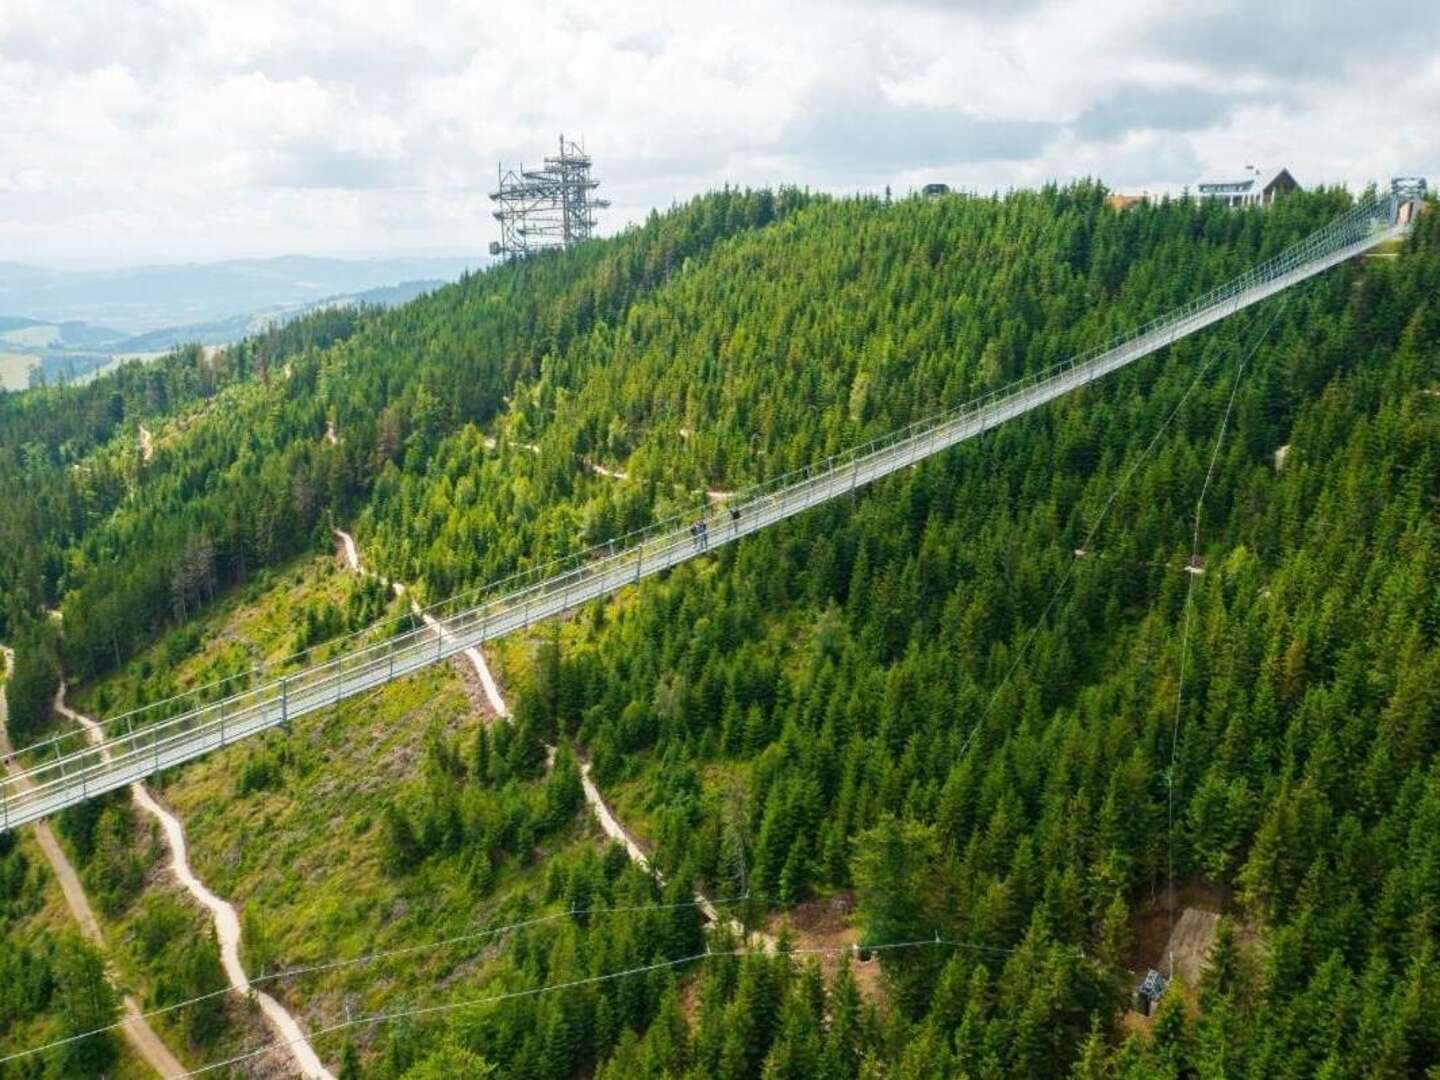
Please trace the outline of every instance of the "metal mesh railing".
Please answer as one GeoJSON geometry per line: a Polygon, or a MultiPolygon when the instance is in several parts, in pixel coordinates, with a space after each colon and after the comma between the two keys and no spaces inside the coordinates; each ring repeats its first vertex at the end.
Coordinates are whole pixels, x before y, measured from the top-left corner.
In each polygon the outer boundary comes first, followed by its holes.
{"type": "Polygon", "coordinates": [[[677,515],[610,542],[518,573],[486,588],[479,603],[473,591],[438,603],[425,610],[439,625],[373,627],[350,639],[352,647],[327,662],[281,676],[250,671],[104,721],[104,752],[76,731],[26,750],[31,765],[0,786],[0,830],[132,781],[420,669],[472,646],[557,614],[892,473],[1108,373],[1402,231],[1394,222],[1393,199],[1368,195],[1340,217],[1242,275],[1104,345],[806,467],[767,480],[704,512],[677,515]]]}

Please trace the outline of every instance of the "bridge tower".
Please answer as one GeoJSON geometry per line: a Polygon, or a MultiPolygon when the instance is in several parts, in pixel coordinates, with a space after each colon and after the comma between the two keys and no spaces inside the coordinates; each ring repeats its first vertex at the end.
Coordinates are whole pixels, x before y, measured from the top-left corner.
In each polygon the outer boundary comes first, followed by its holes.
{"type": "Polygon", "coordinates": [[[596,224],[595,211],[610,206],[608,200],[593,197],[600,183],[590,175],[592,160],[579,143],[566,140],[563,134],[559,137],[559,154],[545,157],[542,169],[498,169],[498,187],[489,197],[498,206],[493,215],[500,223],[501,239],[490,244],[490,253],[508,258],[524,257],[540,250],[556,248],[567,249],[591,237],[596,224]]]}
{"type": "Polygon", "coordinates": [[[1391,182],[1392,222],[1396,224],[1408,225],[1413,223],[1428,195],[1428,184],[1424,177],[1394,177],[1391,182]]]}

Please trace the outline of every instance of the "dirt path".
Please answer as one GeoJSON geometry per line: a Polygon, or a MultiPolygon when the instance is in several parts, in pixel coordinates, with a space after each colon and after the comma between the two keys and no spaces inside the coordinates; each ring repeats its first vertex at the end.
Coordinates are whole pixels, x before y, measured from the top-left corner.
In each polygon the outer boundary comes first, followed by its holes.
{"type": "MultiPolygon", "coordinates": [[[[583,467],[595,475],[624,482],[630,478],[624,470],[609,468],[592,461],[582,460],[583,467]]],[[[722,490],[706,490],[705,494],[711,502],[722,503],[734,497],[738,492],[722,490]]],[[[522,443],[513,444],[537,456],[540,452],[540,447],[534,443],[522,443]]],[[[494,450],[499,442],[492,436],[484,436],[483,443],[486,449],[494,450]]]]}
{"type": "Polygon", "coordinates": [[[154,448],[153,434],[142,424],[139,428],[138,436],[140,453],[143,461],[147,463],[152,459],[154,448]]]}
{"type": "MultiPolygon", "coordinates": [[[[480,682],[490,707],[498,717],[507,718],[511,715],[510,711],[479,647],[471,647],[464,650],[464,654],[471,663],[480,682]]],[[[357,547],[351,534],[336,527],[333,531],[341,543],[347,564],[354,573],[364,575],[368,573],[361,563],[357,547]]],[[[410,596],[411,611],[424,621],[426,625],[448,640],[452,637],[448,630],[435,618],[423,612],[416,601],[410,596]]],[[[380,577],[380,581],[390,587],[398,597],[409,596],[406,587],[401,583],[380,577]]]]}
{"type": "Polygon", "coordinates": [[[625,472],[617,470],[612,470],[593,462],[587,462],[586,464],[589,469],[597,475],[621,481],[627,480],[628,476],[625,472]]]}
{"type": "MultiPolygon", "coordinates": [[[[628,474],[621,470],[610,469],[597,463],[586,461],[585,465],[590,471],[599,476],[620,481],[628,480],[628,474]]],[[[734,497],[737,493],[733,491],[717,490],[706,490],[705,494],[710,501],[716,503],[722,503],[734,497]]]]}
{"type": "MultiPolygon", "coordinates": [[[[540,454],[540,449],[537,444],[521,442],[512,444],[529,452],[536,455],[540,454]]],[[[495,450],[498,445],[498,440],[493,436],[483,436],[482,439],[483,444],[487,450],[495,450]]]]}
{"type": "MultiPolygon", "coordinates": [[[[463,653],[469,659],[482,686],[488,702],[497,716],[503,719],[510,719],[511,713],[499,690],[480,647],[467,647],[463,653]]],[[[417,603],[411,598],[411,610],[417,615],[431,628],[447,640],[453,639],[451,633],[434,617],[422,611],[417,603]]],[[[392,586],[398,595],[403,594],[405,590],[403,585],[396,583],[392,586]]]]}
{"type": "MultiPolygon", "coordinates": [[[[106,959],[107,972],[112,983],[117,981],[101,929],[78,875],[47,821],[42,820],[34,824],[33,828],[40,848],[56,877],[69,910],[86,939],[99,948],[106,959]]],[[[132,994],[123,996],[123,1025],[120,1029],[124,1037],[150,1068],[163,1078],[185,1076],[186,1070],[143,1016],[139,1003],[132,994]]],[[[7,697],[0,691],[0,754],[9,762],[14,752],[8,738],[7,697]]],[[[0,647],[7,677],[13,663],[13,652],[7,647],[0,647]]]]}
{"type": "Polygon", "coordinates": [[[1217,935],[1220,916],[1218,912],[1187,906],[1177,921],[1162,958],[1168,966],[1167,978],[1174,979],[1178,974],[1189,987],[1198,989],[1201,977],[1208,966],[1209,954],[1217,935]]]}
{"type": "MultiPolygon", "coordinates": [[[[201,882],[190,867],[186,841],[180,820],[154,798],[143,783],[131,784],[132,796],[137,806],[160,823],[171,853],[170,869],[181,886],[211,914],[221,949],[222,963],[232,989],[243,997],[252,993],[272,1028],[286,1045],[300,1073],[311,1080],[335,1080],[314,1052],[297,1020],[276,1000],[266,992],[253,990],[240,958],[241,923],[233,905],[215,894],[201,882]]],[[[103,738],[100,727],[94,720],[68,707],[64,701],[65,686],[62,682],[55,701],[56,711],[84,728],[93,743],[102,744],[103,738]]]]}
{"type": "MultiPolygon", "coordinates": [[[[589,762],[583,762],[581,772],[582,787],[586,803],[604,833],[622,845],[633,862],[663,882],[663,876],[653,867],[643,849],[615,816],[591,778],[589,762]]],[[[484,689],[487,699],[497,716],[508,719],[512,715],[500,692],[481,650],[477,646],[464,650],[484,689]]],[[[365,574],[353,536],[338,528],[333,531],[342,546],[347,564],[354,573],[365,574]]],[[[713,925],[725,923],[743,938],[745,932],[738,922],[723,919],[707,896],[697,891],[695,899],[702,912],[713,925]]],[[[446,638],[450,637],[449,631],[437,620],[421,611],[412,598],[412,610],[421,616],[430,627],[446,638]]],[[[776,947],[775,938],[762,932],[756,932],[754,936],[765,950],[773,952],[776,947]]],[[[382,578],[399,596],[406,595],[405,585],[382,578]]],[[[555,746],[547,746],[547,762],[553,763],[556,750],[555,746]]]]}
{"type": "MultiPolygon", "coordinates": [[[[590,776],[591,764],[587,761],[582,764],[581,777],[585,798],[604,833],[622,845],[632,861],[642,868],[660,877],[658,871],[654,871],[644,850],[612,813],[590,776]]],[[[707,911],[708,916],[714,914],[707,911]]]]}
{"type": "MultiPolygon", "coordinates": [[[[614,815],[590,776],[591,766],[588,761],[582,763],[581,774],[582,786],[587,804],[606,835],[622,845],[632,861],[663,884],[664,875],[652,865],[648,857],[635,838],[614,815]]],[[[721,916],[711,900],[703,892],[697,891],[695,895],[696,904],[707,919],[715,926],[725,925],[743,939],[747,936],[740,922],[721,916]]],[[[752,931],[750,936],[768,953],[776,950],[776,938],[762,931],[752,931]]]]}
{"type": "Polygon", "coordinates": [[[363,574],[364,572],[359,560],[358,552],[352,536],[348,533],[337,528],[332,531],[341,542],[346,562],[350,569],[357,574],[363,574]]]}

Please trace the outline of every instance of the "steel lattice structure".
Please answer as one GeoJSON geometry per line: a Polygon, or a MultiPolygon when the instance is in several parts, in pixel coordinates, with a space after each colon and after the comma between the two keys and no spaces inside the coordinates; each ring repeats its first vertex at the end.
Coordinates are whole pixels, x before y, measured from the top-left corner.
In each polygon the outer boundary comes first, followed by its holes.
{"type": "Polygon", "coordinates": [[[628,537],[523,572],[486,590],[443,601],[429,610],[438,621],[355,648],[330,661],[277,678],[260,670],[104,721],[102,745],[91,745],[83,732],[68,733],[25,751],[34,763],[0,781],[0,831],[13,828],[389,682],[472,647],[559,614],[901,470],[1034,409],[1409,231],[1396,194],[1366,196],[1347,212],[1284,251],[1229,282],[1097,348],[837,455],[741,492],[703,516],[704,531],[681,518],[662,521],[628,537]]]}
{"type": "Polygon", "coordinates": [[[500,223],[502,239],[489,245],[491,254],[511,258],[524,257],[537,251],[554,248],[568,248],[590,238],[596,224],[595,211],[609,206],[609,201],[592,196],[600,182],[590,176],[592,160],[579,144],[567,141],[562,134],[559,138],[559,154],[545,158],[543,169],[499,169],[497,189],[489,195],[498,206],[493,215],[500,223]]]}

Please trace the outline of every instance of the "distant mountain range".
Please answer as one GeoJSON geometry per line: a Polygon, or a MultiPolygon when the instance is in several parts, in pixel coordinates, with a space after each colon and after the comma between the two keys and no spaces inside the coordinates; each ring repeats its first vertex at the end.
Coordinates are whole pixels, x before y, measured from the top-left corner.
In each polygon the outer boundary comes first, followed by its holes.
{"type": "Polygon", "coordinates": [[[97,271],[63,271],[0,261],[0,312],[14,312],[0,316],[0,388],[22,389],[37,366],[47,380],[83,377],[124,356],[165,351],[182,344],[224,345],[316,308],[349,303],[391,305],[405,302],[456,278],[468,268],[489,262],[483,258],[453,257],[347,260],[293,256],[277,258],[97,271]]]}
{"type": "Polygon", "coordinates": [[[283,306],[290,307],[415,280],[454,280],[467,268],[483,266],[489,260],[482,256],[341,259],[287,256],[275,258],[79,271],[56,270],[13,263],[0,263],[0,313],[59,323],[75,321],[113,328],[128,336],[174,326],[205,323],[283,306]]]}
{"type": "Polygon", "coordinates": [[[311,311],[345,304],[391,306],[406,302],[447,283],[441,279],[422,279],[329,297],[296,306],[284,305],[261,311],[175,327],[166,327],[123,338],[109,346],[113,353],[122,354],[165,351],[184,344],[222,345],[230,343],[311,311]]]}
{"type": "Polygon", "coordinates": [[[70,347],[98,346],[125,337],[120,332],[80,321],[51,322],[33,318],[6,316],[0,316],[0,341],[5,347],[40,348],[61,346],[70,347]]]}

